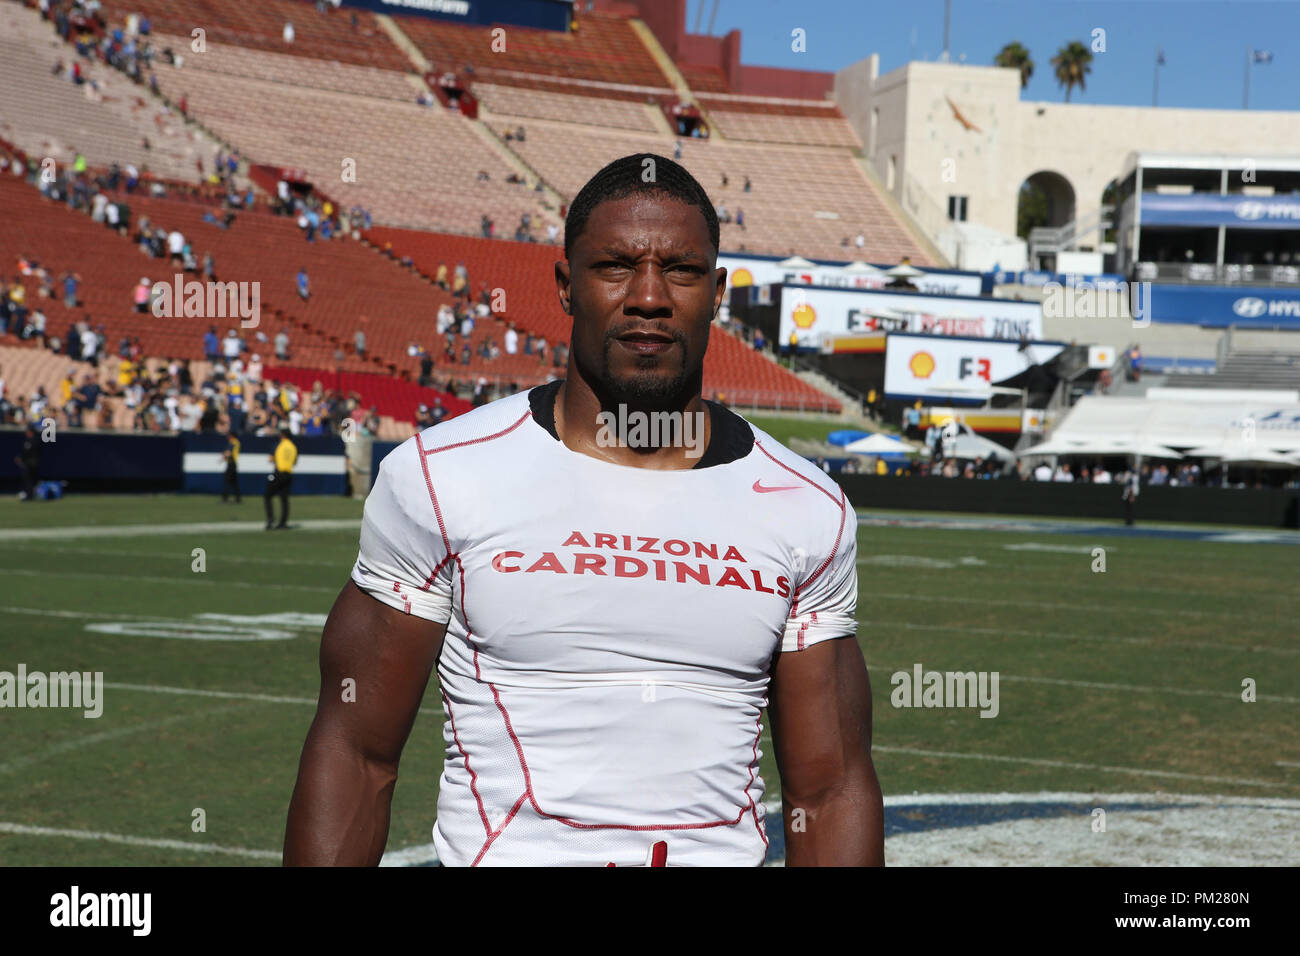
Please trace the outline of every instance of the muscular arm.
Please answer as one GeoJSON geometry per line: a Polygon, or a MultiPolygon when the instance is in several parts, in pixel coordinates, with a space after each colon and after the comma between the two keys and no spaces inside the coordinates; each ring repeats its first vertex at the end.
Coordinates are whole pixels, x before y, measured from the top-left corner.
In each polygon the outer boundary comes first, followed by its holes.
{"type": "Polygon", "coordinates": [[[403,613],[375,600],[349,581],[335,602],[323,632],[320,657],[321,687],[317,712],[306,739],[288,817],[284,851],[284,865],[377,865],[387,841],[391,800],[401,753],[415,719],[430,675],[441,650],[446,625],[403,613]],[[355,679],[355,702],[343,701],[343,680],[355,679]]]}
{"type": "Polygon", "coordinates": [[[781,780],[787,866],[851,866],[884,865],[883,799],[871,758],[871,698],[868,671],[855,638],[825,640],[804,650],[778,654],[772,669],[768,713],[781,780]]]}

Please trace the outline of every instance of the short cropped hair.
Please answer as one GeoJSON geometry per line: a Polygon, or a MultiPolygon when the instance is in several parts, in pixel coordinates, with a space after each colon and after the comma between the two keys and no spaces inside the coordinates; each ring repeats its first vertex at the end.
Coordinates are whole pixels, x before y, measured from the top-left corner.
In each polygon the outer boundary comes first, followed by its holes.
{"type": "Polygon", "coordinates": [[[565,220],[565,257],[569,258],[574,243],[583,231],[592,212],[602,202],[618,200],[640,193],[670,196],[699,209],[704,218],[715,253],[720,250],[720,231],[716,212],[705,190],[690,172],[672,159],[652,153],[635,153],[614,160],[599,171],[583,186],[571,204],[565,220]]]}

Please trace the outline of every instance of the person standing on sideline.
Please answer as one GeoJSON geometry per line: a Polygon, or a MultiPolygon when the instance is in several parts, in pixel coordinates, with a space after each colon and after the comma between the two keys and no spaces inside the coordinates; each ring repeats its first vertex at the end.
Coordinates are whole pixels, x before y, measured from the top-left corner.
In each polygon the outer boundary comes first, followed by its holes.
{"type": "Polygon", "coordinates": [[[289,498],[292,476],[298,453],[296,447],[290,438],[290,428],[287,422],[280,425],[280,441],[270,458],[274,465],[274,471],[268,482],[264,495],[264,501],[266,517],[266,530],[279,529],[288,530],[289,498]],[[281,518],[278,524],[273,523],[273,510],[272,497],[279,495],[281,502],[281,518]]]}
{"type": "Polygon", "coordinates": [[[21,501],[36,501],[36,485],[39,474],[41,453],[41,441],[37,434],[36,424],[29,421],[26,427],[20,454],[14,458],[21,471],[23,491],[20,495],[21,501]]]}
{"type": "Polygon", "coordinates": [[[226,465],[223,483],[222,498],[224,504],[232,494],[236,504],[240,504],[242,500],[238,480],[238,458],[241,445],[233,430],[227,434],[228,441],[227,446],[223,451],[223,455],[226,465]]]}
{"type": "Polygon", "coordinates": [[[1128,527],[1134,524],[1135,516],[1135,507],[1137,498],[1140,493],[1140,475],[1135,465],[1129,471],[1125,483],[1122,498],[1124,502],[1125,523],[1128,527]]]}

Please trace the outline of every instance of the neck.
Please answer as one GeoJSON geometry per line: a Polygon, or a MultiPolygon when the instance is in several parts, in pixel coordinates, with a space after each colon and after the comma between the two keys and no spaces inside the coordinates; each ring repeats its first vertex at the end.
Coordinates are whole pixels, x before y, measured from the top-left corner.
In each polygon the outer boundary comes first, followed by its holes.
{"type": "Polygon", "coordinates": [[[654,470],[684,470],[694,468],[708,446],[712,432],[710,412],[701,397],[698,384],[667,405],[651,408],[620,401],[599,391],[580,373],[570,353],[566,379],[557,393],[554,415],[556,432],[563,444],[573,451],[617,464],[654,470]]]}

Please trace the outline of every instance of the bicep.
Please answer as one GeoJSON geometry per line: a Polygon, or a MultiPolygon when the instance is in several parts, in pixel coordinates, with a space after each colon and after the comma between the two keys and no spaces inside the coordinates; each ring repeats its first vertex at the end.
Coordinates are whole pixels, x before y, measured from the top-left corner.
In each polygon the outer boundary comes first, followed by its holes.
{"type": "Polygon", "coordinates": [[[812,797],[848,781],[870,767],[871,725],[871,697],[869,677],[862,651],[853,636],[822,641],[799,652],[778,652],[772,666],[768,709],[777,764],[785,796],[812,797]]]}
{"type": "Polygon", "coordinates": [[[323,632],[320,655],[321,689],[313,735],[322,740],[331,739],[373,761],[395,765],[416,718],[429,678],[441,650],[446,624],[407,614],[377,600],[349,581],[334,604],[323,632]]]}

